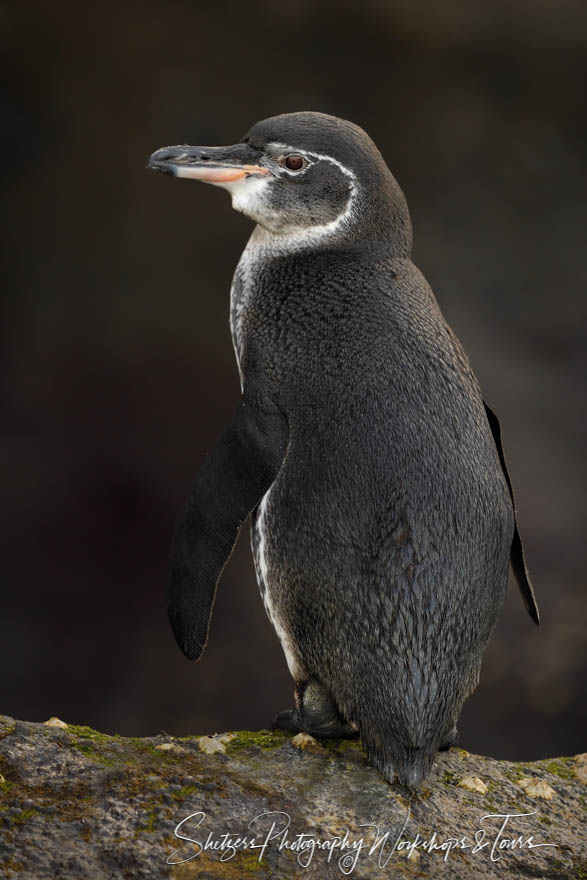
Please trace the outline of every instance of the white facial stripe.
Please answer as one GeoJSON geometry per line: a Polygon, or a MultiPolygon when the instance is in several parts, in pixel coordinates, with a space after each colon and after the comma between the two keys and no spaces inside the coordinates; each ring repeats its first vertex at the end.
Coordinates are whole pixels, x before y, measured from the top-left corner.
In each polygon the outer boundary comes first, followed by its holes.
{"type": "Polygon", "coordinates": [[[338,217],[327,223],[293,230],[281,236],[287,240],[293,247],[308,244],[312,244],[325,237],[331,235],[346,224],[352,221],[355,210],[355,205],[359,186],[355,173],[332,156],[304,150],[299,148],[280,143],[271,143],[267,146],[280,152],[290,152],[298,154],[307,159],[310,164],[304,169],[298,172],[288,172],[291,178],[302,175],[314,164],[313,160],[327,161],[335,165],[350,180],[350,195],[345,208],[338,217]]]}

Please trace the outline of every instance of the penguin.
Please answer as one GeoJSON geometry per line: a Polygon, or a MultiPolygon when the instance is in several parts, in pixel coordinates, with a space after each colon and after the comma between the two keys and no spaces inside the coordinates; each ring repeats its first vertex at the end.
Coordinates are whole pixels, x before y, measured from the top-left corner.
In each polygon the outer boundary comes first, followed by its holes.
{"type": "Polygon", "coordinates": [[[230,147],[170,146],[153,152],[147,167],[178,177],[204,181],[229,191],[233,206],[257,224],[236,267],[230,297],[230,326],[243,393],[232,421],[204,461],[178,524],[173,543],[168,615],[177,642],[188,659],[197,660],[205,647],[217,583],[243,523],[251,515],[252,548],[260,591],[295,684],[295,706],[276,715],[275,727],[324,739],[360,736],[369,761],[386,779],[415,789],[431,770],[437,752],[453,745],[462,704],[477,686],[484,650],[503,606],[510,562],[529,613],[537,625],[540,617],[516,522],[513,492],[504,457],[498,419],[485,402],[465,352],[443,316],[431,288],[411,260],[412,229],[405,197],[373,141],[357,124],[318,112],[295,112],[258,121],[240,142],[230,147]]]}

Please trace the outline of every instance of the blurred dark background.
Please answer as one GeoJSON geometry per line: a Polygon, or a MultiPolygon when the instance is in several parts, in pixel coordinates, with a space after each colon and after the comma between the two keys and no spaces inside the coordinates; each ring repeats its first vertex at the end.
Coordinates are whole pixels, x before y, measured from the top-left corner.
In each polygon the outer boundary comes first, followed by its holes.
{"type": "Polygon", "coordinates": [[[164,730],[176,735],[268,726],[275,712],[291,705],[292,689],[284,658],[258,596],[245,528],[220,584],[207,652],[198,666],[184,660],[168,629],[164,596],[170,535],[191,480],[231,414],[240,393],[228,327],[230,277],[252,227],[220,190],[145,172],[147,154],[164,144],[232,144],[258,119],[281,112],[314,108],[359,122],[372,135],[407,194],[415,231],[415,261],[429,279],[448,319],[466,347],[491,406],[500,415],[522,532],[543,618],[540,630],[529,620],[514,585],[486,656],[480,688],[467,704],[461,722],[461,746],[499,757],[527,759],[584,750],[583,588],[585,535],[583,477],[587,190],[586,144],[587,8],[582,0],[434,4],[405,0],[196,3],[178,0],[125,3],[104,0],[97,6],[74,3],[3,5],[0,16],[3,51],[1,129],[5,277],[1,401],[2,561],[0,711],[33,721],[55,715],[112,732],[146,736],[164,730]]]}

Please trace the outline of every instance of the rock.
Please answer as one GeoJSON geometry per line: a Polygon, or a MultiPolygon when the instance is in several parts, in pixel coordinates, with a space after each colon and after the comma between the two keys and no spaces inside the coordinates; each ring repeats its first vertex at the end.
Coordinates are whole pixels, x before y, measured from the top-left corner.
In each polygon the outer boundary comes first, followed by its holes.
{"type": "Polygon", "coordinates": [[[224,753],[226,750],[223,742],[213,737],[207,736],[201,736],[198,740],[198,746],[201,751],[207,754],[224,753]]]}
{"type": "Polygon", "coordinates": [[[178,744],[171,742],[168,742],[155,745],[155,749],[161,751],[177,753],[177,754],[184,753],[186,750],[178,744]]]}
{"type": "Polygon", "coordinates": [[[68,729],[68,724],[55,716],[50,717],[45,723],[45,725],[51,727],[55,727],[63,729],[68,729]]]}
{"type": "Polygon", "coordinates": [[[299,733],[294,735],[291,741],[292,745],[299,749],[306,751],[312,751],[316,752],[321,750],[320,744],[318,742],[314,737],[305,733],[299,733]]]}
{"type": "Polygon", "coordinates": [[[542,798],[550,800],[557,795],[551,786],[543,780],[529,777],[523,777],[516,782],[525,792],[529,797],[538,798],[542,798]]]}
{"type": "Polygon", "coordinates": [[[127,877],[131,880],[255,880],[332,880],[349,875],[357,880],[389,880],[393,877],[444,880],[519,880],[520,876],[561,880],[582,876],[587,856],[582,801],[585,790],[579,775],[587,763],[582,756],[518,764],[476,756],[455,748],[439,754],[431,775],[416,793],[386,782],[368,763],[359,741],[317,741],[310,737],[300,740],[281,731],[235,732],[230,735],[182,738],[181,745],[160,736],[141,739],[110,736],[74,724],[54,732],[46,724],[6,722],[0,717],[0,770],[5,780],[0,786],[0,877],[4,880],[47,880],[84,877],[100,880],[127,877]]]}
{"type": "Polygon", "coordinates": [[[488,787],[478,776],[468,776],[463,778],[459,781],[458,786],[464,789],[477,792],[484,795],[488,792],[488,787]]]}

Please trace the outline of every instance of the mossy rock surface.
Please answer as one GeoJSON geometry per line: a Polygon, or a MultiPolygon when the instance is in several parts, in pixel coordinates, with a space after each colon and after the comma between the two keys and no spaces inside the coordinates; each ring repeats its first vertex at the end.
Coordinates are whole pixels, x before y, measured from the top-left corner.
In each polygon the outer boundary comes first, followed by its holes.
{"type": "Polygon", "coordinates": [[[513,764],[473,755],[456,748],[439,755],[433,772],[416,794],[386,783],[367,762],[359,742],[327,743],[308,749],[297,748],[287,733],[240,731],[216,737],[222,747],[213,753],[202,751],[198,737],[174,738],[164,735],[142,739],[106,735],[83,726],[62,727],[20,722],[0,715],[0,877],[5,878],[88,880],[221,878],[283,880],[295,878],[450,878],[456,880],[475,878],[574,880],[587,877],[585,842],[585,756],[513,764]],[[545,782],[555,794],[549,799],[528,796],[517,781],[528,777],[545,782]],[[478,777],[488,786],[485,795],[458,785],[464,777],[478,777]],[[499,829],[508,813],[511,817],[500,835],[499,829]]]}

